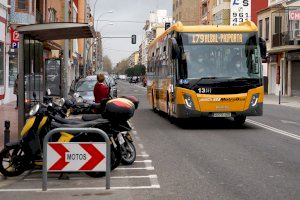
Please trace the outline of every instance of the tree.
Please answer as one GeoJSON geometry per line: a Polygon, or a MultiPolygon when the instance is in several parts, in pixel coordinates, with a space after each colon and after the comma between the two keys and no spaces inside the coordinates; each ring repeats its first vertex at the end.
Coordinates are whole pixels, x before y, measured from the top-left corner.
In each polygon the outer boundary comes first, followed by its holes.
{"type": "Polygon", "coordinates": [[[125,72],[126,75],[129,76],[141,76],[145,75],[146,71],[146,67],[143,65],[135,65],[134,67],[130,68],[128,68],[125,72]]]}
{"type": "Polygon", "coordinates": [[[129,67],[129,63],[128,59],[124,59],[118,63],[117,64],[115,68],[114,67],[114,72],[118,74],[124,74],[125,72],[129,67]]]}
{"type": "Polygon", "coordinates": [[[107,71],[105,72],[111,73],[112,71],[112,63],[109,57],[108,56],[104,56],[103,59],[103,71],[107,71]]]}

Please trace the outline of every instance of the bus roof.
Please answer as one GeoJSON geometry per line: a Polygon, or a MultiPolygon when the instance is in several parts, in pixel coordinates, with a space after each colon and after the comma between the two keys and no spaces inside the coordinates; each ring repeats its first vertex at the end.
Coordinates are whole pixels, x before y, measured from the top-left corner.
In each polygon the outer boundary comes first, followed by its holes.
{"type": "Polygon", "coordinates": [[[237,26],[221,25],[203,25],[189,26],[185,26],[180,22],[178,22],[173,25],[158,37],[153,41],[151,42],[149,46],[153,46],[156,42],[160,40],[168,34],[173,31],[180,32],[191,32],[195,33],[200,32],[246,32],[257,32],[258,30],[257,26],[251,21],[245,21],[237,26]]]}

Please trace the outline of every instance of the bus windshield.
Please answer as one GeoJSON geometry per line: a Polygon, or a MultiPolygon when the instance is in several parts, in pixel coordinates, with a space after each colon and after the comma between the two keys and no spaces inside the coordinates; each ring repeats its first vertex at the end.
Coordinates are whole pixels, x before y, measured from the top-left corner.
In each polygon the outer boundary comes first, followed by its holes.
{"type": "Polygon", "coordinates": [[[255,33],[246,33],[234,35],[235,34],[226,34],[222,35],[214,33],[212,35],[202,34],[197,34],[195,38],[195,33],[184,33],[182,36],[182,55],[181,59],[182,63],[180,71],[181,77],[191,79],[197,79],[211,77],[215,78],[244,79],[258,79],[262,77],[262,72],[259,56],[260,56],[259,47],[257,44],[257,38],[255,33]]]}

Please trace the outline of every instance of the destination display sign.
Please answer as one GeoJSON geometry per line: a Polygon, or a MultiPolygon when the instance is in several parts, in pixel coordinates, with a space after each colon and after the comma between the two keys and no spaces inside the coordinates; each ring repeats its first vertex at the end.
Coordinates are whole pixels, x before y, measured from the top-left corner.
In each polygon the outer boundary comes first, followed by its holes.
{"type": "Polygon", "coordinates": [[[188,39],[190,44],[220,44],[229,43],[240,44],[244,42],[244,35],[241,33],[192,33],[194,34],[189,34],[188,39]]]}

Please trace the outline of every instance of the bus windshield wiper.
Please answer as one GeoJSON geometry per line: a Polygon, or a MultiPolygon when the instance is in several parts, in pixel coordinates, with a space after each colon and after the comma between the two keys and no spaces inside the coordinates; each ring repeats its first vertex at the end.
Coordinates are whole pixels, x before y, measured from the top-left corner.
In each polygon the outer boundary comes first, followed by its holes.
{"type": "Polygon", "coordinates": [[[202,80],[208,80],[212,79],[216,79],[219,77],[203,77],[199,79],[199,81],[198,79],[194,85],[193,83],[193,87],[197,86],[202,80]]]}

